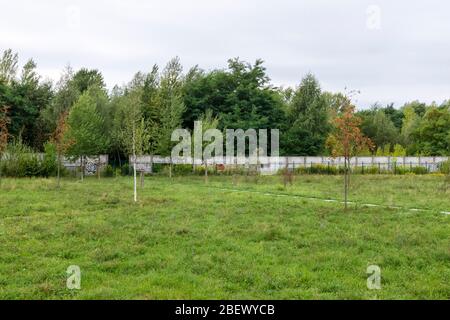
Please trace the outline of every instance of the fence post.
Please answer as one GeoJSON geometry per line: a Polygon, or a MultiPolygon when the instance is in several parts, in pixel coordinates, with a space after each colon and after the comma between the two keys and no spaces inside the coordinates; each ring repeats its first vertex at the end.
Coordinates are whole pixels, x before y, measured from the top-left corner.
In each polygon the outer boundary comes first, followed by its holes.
{"type": "Polygon", "coordinates": [[[364,163],[363,161],[361,165],[362,167],[362,173],[364,176],[364,163]]]}
{"type": "Polygon", "coordinates": [[[378,164],[378,174],[381,174],[381,166],[379,161],[378,164]]]}

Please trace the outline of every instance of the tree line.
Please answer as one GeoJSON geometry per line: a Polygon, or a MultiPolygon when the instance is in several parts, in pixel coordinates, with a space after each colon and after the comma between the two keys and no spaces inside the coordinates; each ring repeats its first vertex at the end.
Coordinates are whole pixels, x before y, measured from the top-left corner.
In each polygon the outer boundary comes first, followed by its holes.
{"type": "MultiPolygon", "coordinates": [[[[236,58],[229,60],[227,68],[206,71],[196,66],[184,72],[178,57],[171,60],[162,68],[154,64],[148,71],[136,73],[129,83],[108,90],[100,70],[83,68],[75,72],[69,65],[65,68],[60,79],[55,83],[42,78],[36,71],[37,64],[30,58],[19,71],[19,56],[11,50],[5,50],[0,59],[0,119],[3,141],[19,141],[36,151],[44,150],[45,143],[49,141],[57,145],[58,153],[75,157],[102,154],[109,154],[112,159],[126,158],[129,154],[169,155],[173,145],[170,139],[172,131],[177,128],[193,129],[193,121],[202,119],[218,129],[280,129],[280,155],[332,155],[336,148],[330,143],[335,135],[336,121],[343,113],[342,105],[348,105],[348,94],[327,92],[322,90],[318,80],[311,74],[307,74],[296,87],[276,87],[272,85],[262,61],[248,63],[236,58]]],[[[361,133],[372,142],[357,151],[359,155],[412,155],[445,156],[450,154],[450,99],[441,103],[426,104],[415,100],[395,109],[392,103],[386,106],[376,104],[355,113],[361,133]]]]}

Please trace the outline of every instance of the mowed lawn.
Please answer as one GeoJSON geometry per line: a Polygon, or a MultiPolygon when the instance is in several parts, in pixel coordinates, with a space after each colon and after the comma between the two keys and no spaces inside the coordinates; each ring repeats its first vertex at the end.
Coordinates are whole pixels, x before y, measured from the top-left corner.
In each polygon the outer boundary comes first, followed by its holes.
{"type": "Polygon", "coordinates": [[[323,201],[327,199],[342,200],[342,177],[328,176],[297,176],[293,185],[285,189],[280,177],[210,177],[206,186],[202,177],[147,177],[144,188],[139,190],[139,203],[132,202],[132,179],[128,177],[103,179],[89,178],[82,182],[66,179],[58,191],[55,179],[3,179],[0,189],[0,298],[5,299],[410,299],[450,299],[450,216],[442,212],[450,210],[450,190],[444,186],[444,176],[353,176],[350,200],[355,202],[347,212],[343,211],[341,203],[323,201]],[[67,269],[70,265],[79,265],[82,274],[80,291],[66,289],[67,269]],[[374,264],[381,268],[381,290],[368,290],[366,268],[374,264]],[[363,203],[397,206],[402,208],[364,207],[363,203]],[[430,209],[426,211],[413,211],[409,209],[430,209]]]}

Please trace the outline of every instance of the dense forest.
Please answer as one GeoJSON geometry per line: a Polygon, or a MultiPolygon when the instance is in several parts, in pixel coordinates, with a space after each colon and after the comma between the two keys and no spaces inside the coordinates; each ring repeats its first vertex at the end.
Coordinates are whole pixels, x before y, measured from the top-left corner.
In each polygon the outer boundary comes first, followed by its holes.
{"type": "MultiPolygon", "coordinates": [[[[36,63],[31,59],[19,70],[19,56],[11,50],[5,50],[0,57],[0,118],[7,119],[8,142],[20,141],[35,151],[43,151],[46,142],[52,139],[64,123],[68,128],[67,134],[78,142],[68,146],[68,154],[97,154],[124,155],[130,152],[124,133],[123,127],[138,115],[138,127],[147,128],[145,135],[140,134],[140,153],[168,155],[171,149],[170,134],[175,128],[192,128],[195,120],[203,119],[212,122],[218,129],[277,128],[280,132],[281,155],[328,155],[326,141],[332,130],[333,119],[339,114],[341,101],[347,98],[346,93],[323,92],[317,79],[311,74],[305,75],[296,88],[279,88],[272,85],[261,60],[252,64],[236,59],[229,59],[227,68],[205,71],[196,66],[185,72],[178,58],[171,59],[163,69],[156,65],[143,72],[137,72],[128,84],[107,90],[101,71],[83,68],[75,71],[68,65],[57,83],[42,79],[36,70],[36,63]]],[[[361,154],[394,155],[450,155],[450,104],[450,100],[429,105],[415,100],[396,109],[392,104],[385,106],[377,104],[367,106],[356,113],[361,119],[361,131],[373,141],[374,149],[363,150],[361,154]]]]}

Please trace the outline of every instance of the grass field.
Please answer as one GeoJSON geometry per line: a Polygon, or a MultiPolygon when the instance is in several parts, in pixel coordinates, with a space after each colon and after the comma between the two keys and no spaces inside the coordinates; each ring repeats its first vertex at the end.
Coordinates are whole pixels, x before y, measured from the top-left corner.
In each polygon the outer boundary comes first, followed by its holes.
{"type": "Polygon", "coordinates": [[[342,199],[342,176],[300,176],[295,178],[294,185],[284,189],[279,177],[210,177],[207,187],[201,177],[149,177],[140,191],[138,204],[132,203],[132,179],[128,177],[104,179],[87,178],[84,182],[64,179],[61,190],[56,190],[54,179],[3,179],[0,189],[0,298],[7,299],[331,299],[450,299],[450,214],[450,190],[444,187],[443,176],[353,176],[350,200],[354,202],[349,211],[343,212],[341,202],[323,201],[342,199]],[[80,265],[82,276],[80,291],[66,289],[66,268],[71,265],[80,265]],[[381,290],[368,290],[366,269],[370,264],[381,267],[381,290]],[[383,205],[379,207],[364,207],[363,203],[383,205]],[[413,211],[409,209],[427,209],[423,211],[413,211]]]}

